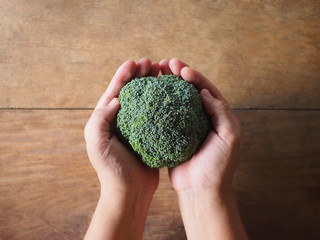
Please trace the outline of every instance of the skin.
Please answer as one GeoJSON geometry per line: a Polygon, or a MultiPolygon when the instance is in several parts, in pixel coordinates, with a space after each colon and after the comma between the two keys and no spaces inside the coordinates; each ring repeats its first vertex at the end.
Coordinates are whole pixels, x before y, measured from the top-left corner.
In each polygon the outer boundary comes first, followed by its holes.
{"type": "Polygon", "coordinates": [[[202,146],[189,161],[169,170],[169,176],[173,188],[177,193],[180,210],[185,227],[188,239],[247,239],[231,190],[233,174],[239,157],[241,128],[239,121],[232,112],[230,106],[226,100],[214,85],[200,73],[192,69],[178,59],[162,60],[159,65],[145,58],[138,62],[130,61],[125,62],[117,71],[108,88],[99,101],[85,128],[85,137],[89,159],[96,171],[101,185],[101,192],[99,201],[88,230],[85,239],[141,239],[150,202],[159,182],[159,170],[147,167],[119,142],[113,131],[116,113],[120,106],[117,98],[122,87],[134,77],[157,76],[160,70],[162,74],[176,74],[194,85],[200,92],[204,107],[212,121],[213,128],[202,146]]]}
{"type": "Polygon", "coordinates": [[[108,88],[99,101],[86,125],[84,133],[85,137],[88,156],[93,166],[97,173],[101,186],[101,192],[99,201],[95,212],[88,230],[84,239],[141,239],[148,210],[153,194],[158,186],[159,178],[159,170],[150,168],[143,164],[123,145],[119,141],[113,131],[113,124],[120,105],[117,97],[121,88],[130,80],[135,77],[140,77],[150,75],[158,75],[160,67],[158,63],[153,63],[148,59],[142,59],[137,63],[131,61],[127,61],[121,65],[110,83],[108,88]]]}
{"type": "Polygon", "coordinates": [[[172,169],[169,169],[169,176],[172,185],[177,194],[181,213],[188,239],[233,239],[247,239],[232,192],[232,180],[236,165],[239,158],[240,151],[241,127],[240,123],[232,111],[229,104],[216,87],[206,78],[200,73],[190,68],[184,63],[177,59],[165,60],[160,62],[161,70],[163,74],[175,74],[180,76],[188,82],[194,84],[200,93],[206,111],[212,121],[213,127],[207,138],[201,147],[193,156],[190,160],[172,169]]]}

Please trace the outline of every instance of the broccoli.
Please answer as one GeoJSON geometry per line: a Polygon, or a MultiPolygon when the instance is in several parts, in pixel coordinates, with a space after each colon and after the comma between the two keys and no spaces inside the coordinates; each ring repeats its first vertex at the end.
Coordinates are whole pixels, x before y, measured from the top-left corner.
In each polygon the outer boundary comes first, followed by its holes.
{"type": "Polygon", "coordinates": [[[119,95],[120,108],[117,114],[117,128],[119,132],[120,138],[125,144],[137,153],[145,164],[152,168],[161,168],[165,166],[172,168],[191,158],[198,147],[206,137],[210,126],[208,117],[203,108],[200,95],[193,85],[185,81],[181,77],[174,75],[164,75],[157,77],[145,77],[133,79],[122,88],[119,95]]]}

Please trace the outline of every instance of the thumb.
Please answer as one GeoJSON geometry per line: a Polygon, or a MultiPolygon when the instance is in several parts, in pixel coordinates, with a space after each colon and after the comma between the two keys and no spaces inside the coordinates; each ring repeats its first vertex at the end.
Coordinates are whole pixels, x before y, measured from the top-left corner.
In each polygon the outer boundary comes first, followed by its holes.
{"type": "Polygon", "coordinates": [[[106,106],[101,108],[96,108],[93,112],[85,128],[85,138],[87,142],[98,142],[102,139],[105,138],[111,138],[112,134],[111,133],[111,126],[113,121],[115,120],[116,114],[120,106],[119,100],[117,98],[113,98],[110,103],[106,106]]]}

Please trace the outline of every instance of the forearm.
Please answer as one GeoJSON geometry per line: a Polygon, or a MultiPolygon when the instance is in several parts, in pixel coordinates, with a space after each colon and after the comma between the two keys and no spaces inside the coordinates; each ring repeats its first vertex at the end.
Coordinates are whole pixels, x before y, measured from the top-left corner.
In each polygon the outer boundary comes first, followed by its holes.
{"type": "Polygon", "coordinates": [[[102,191],[100,198],[91,222],[85,237],[85,240],[107,240],[138,239],[142,238],[145,222],[152,196],[143,194],[129,193],[123,193],[107,191],[102,191]]]}
{"type": "Polygon", "coordinates": [[[205,194],[201,193],[185,192],[178,195],[179,204],[187,235],[189,240],[198,239],[215,239],[238,240],[244,240],[248,239],[240,218],[240,216],[233,196],[231,191],[226,193],[207,193],[205,194]]]}

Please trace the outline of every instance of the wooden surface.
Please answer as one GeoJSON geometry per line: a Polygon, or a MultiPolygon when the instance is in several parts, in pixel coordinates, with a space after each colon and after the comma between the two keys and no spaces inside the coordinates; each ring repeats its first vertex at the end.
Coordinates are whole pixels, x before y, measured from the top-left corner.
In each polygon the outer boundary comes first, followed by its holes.
{"type": "Polygon", "coordinates": [[[142,57],[147,56],[156,61],[166,58],[179,57],[209,77],[223,92],[235,108],[287,108],[320,109],[319,85],[320,65],[320,0],[301,1],[283,0],[278,1],[244,0],[218,1],[206,0],[199,1],[191,0],[178,1],[160,0],[125,1],[111,0],[105,1],[85,0],[36,0],[31,2],[27,0],[0,0],[0,69],[1,73],[0,108],[80,108],[93,107],[117,67],[125,60],[131,58],[137,60],[142,57]]]}
{"type": "MultiPolygon", "coordinates": [[[[1,110],[0,115],[0,141],[1,158],[0,187],[0,233],[3,239],[78,239],[83,236],[89,223],[99,195],[99,185],[95,174],[87,159],[83,137],[83,127],[91,111],[85,110],[1,110]]],[[[320,238],[317,221],[320,213],[319,196],[320,170],[319,162],[320,150],[319,146],[320,134],[320,111],[258,111],[238,110],[237,113],[243,125],[243,153],[234,182],[234,189],[245,226],[252,239],[315,239],[320,238]]],[[[147,220],[144,239],[185,239],[184,231],[175,195],[168,180],[166,169],[162,169],[160,185],[154,197],[147,220]]]]}
{"type": "MultiPolygon", "coordinates": [[[[320,211],[320,123],[320,1],[222,0],[149,1],[43,0],[0,0],[0,239],[81,239],[87,229],[99,195],[99,183],[86,155],[83,134],[83,127],[117,67],[125,60],[131,58],[135,60],[145,56],[157,61],[164,58],[179,57],[207,76],[216,84],[233,106],[243,125],[243,151],[234,180],[234,191],[245,227],[251,239],[320,239],[318,227],[320,211]]],[[[175,195],[168,180],[166,169],[161,169],[161,182],[152,202],[145,229],[144,239],[186,239],[175,195]]]]}

